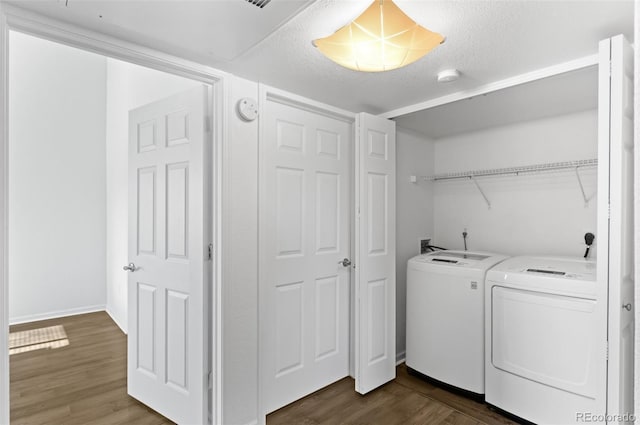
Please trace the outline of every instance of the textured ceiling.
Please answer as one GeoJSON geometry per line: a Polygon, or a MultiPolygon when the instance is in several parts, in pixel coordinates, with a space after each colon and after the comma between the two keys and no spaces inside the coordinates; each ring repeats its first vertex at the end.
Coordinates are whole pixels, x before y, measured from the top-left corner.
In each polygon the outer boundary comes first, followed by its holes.
{"type": "Polygon", "coordinates": [[[213,60],[231,61],[257,45],[313,2],[313,0],[274,0],[262,8],[244,0],[200,0],[196,1],[168,0],[7,0],[6,2],[97,31],[183,56],[202,62],[209,63],[213,60]]]}
{"type": "Polygon", "coordinates": [[[72,23],[209,65],[254,80],[353,111],[380,113],[527,72],[596,53],[599,40],[621,33],[631,40],[633,36],[633,0],[580,1],[490,0],[396,0],[397,4],[420,24],[447,37],[447,41],[424,58],[402,69],[380,73],[367,74],[344,69],[322,56],[311,44],[311,40],[330,34],[356,16],[370,4],[370,0],[328,0],[304,1],[274,0],[262,10],[239,0],[203,0],[197,1],[147,0],[141,1],[69,0],[68,7],[64,6],[65,0],[18,0],[11,3],[72,23]],[[463,76],[455,83],[438,84],[435,79],[437,72],[452,67],[459,69],[463,76]],[[282,12],[267,19],[258,12],[273,7],[282,7],[282,12]],[[228,20],[232,29],[221,35],[219,26],[220,16],[228,20]],[[250,13],[237,14],[239,4],[253,9],[250,13]],[[265,37],[255,45],[237,41],[265,37]],[[219,46],[221,42],[235,44],[233,50],[219,46]]]}

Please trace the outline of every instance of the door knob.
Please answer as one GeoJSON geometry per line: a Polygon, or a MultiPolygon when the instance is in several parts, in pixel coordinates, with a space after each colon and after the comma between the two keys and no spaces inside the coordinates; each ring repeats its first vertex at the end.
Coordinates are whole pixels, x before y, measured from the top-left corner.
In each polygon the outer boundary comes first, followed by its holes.
{"type": "Polygon", "coordinates": [[[123,265],[123,270],[126,271],[134,272],[137,269],[134,263],[129,263],[128,265],[124,266],[123,265]]]}
{"type": "Polygon", "coordinates": [[[632,309],[632,304],[630,303],[628,303],[623,305],[622,304],[622,308],[626,309],[627,311],[631,311],[632,309]]]}
{"type": "Polygon", "coordinates": [[[348,258],[344,258],[344,259],[338,262],[338,264],[340,264],[344,267],[348,267],[352,264],[350,260],[348,258]]]}

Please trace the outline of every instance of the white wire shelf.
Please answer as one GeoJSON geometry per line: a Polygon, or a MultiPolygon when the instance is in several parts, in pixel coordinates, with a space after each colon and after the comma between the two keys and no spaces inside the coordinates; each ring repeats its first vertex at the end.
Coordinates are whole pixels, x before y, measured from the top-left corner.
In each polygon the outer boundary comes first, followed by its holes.
{"type": "Polygon", "coordinates": [[[468,171],[438,174],[430,176],[421,176],[422,179],[428,181],[436,181],[465,178],[470,179],[475,177],[479,177],[503,175],[514,175],[535,173],[569,169],[573,169],[597,166],[599,160],[595,159],[590,159],[586,160],[581,160],[540,164],[516,167],[503,168],[468,171]]]}
{"type": "Polygon", "coordinates": [[[456,179],[468,179],[472,181],[482,196],[489,209],[491,208],[491,203],[484,191],[476,179],[476,177],[481,177],[505,175],[513,175],[528,174],[564,170],[574,170],[586,208],[590,200],[596,195],[587,196],[579,171],[580,168],[594,167],[598,165],[598,159],[588,159],[586,160],[581,160],[530,165],[526,166],[492,169],[447,173],[428,176],[421,176],[421,179],[427,181],[440,181],[456,179]]]}

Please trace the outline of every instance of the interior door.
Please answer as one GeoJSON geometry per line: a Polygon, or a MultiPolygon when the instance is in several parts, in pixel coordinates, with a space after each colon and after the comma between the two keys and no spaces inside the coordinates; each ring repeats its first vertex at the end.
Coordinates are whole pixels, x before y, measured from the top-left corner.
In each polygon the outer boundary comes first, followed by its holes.
{"type": "MultiPolygon", "coordinates": [[[[633,413],[634,347],[634,315],[633,308],[634,286],[633,195],[634,158],[633,121],[633,52],[629,43],[620,35],[600,43],[601,62],[608,58],[610,62],[610,77],[601,80],[600,102],[599,109],[604,112],[598,117],[602,126],[602,147],[608,145],[608,165],[609,185],[605,190],[608,195],[609,212],[608,233],[609,245],[607,270],[608,288],[608,343],[609,347],[608,370],[608,403],[607,410],[610,415],[623,415],[633,413]]],[[[623,416],[619,422],[625,422],[623,416]]]]}
{"type": "Polygon", "coordinates": [[[350,222],[350,156],[352,123],[340,119],[267,99],[262,114],[260,210],[260,338],[261,404],[263,413],[268,413],[340,379],[348,375],[349,364],[350,222]]]}
{"type": "Polygon", "coordinates": [[[396,168],[395,122],[361,112],[356,119],[356,226],[355,291],[356,295],[355,354],[356,391],[363,394],[395,378],[396,357],[395,318],[396,286],[395,253],[396,208],[395,204],[396,168]]]}
{"type": "Polygon", "coordinates": [[[205,135],[207,91],[204,86],[129,111],[129,254],[128,305],[129,328],[128,341],[128,390],[129,394],[173,421],[182,424],[203,424],[207,422],[205,398],[207,386],[205,298],[205,271],[209,239],[206,235],[205,215],[208,204],[205,191],[206,162],[205,135]]]}

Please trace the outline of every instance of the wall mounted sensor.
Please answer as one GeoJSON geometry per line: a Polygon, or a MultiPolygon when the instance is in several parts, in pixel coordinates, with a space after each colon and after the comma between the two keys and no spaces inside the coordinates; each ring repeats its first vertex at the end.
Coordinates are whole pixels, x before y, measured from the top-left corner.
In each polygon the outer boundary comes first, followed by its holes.
{"type": "Polygon", "coordinates": [[[258,108],[257,103],[254,99],[248,98],[243,98],[238,101],[237,106],[237,111],[240,117],[244,120],[249,122],[253,121],[257,118],[258,114],[258,108]]]}
{"type": "Polygon", "coordinates": [[[441,71],[437,75],[437,81],[440,83],[447,83],[452,82],[458,80],[460,76],[460,72],[456,69],[449,69],[441,71]]]}

